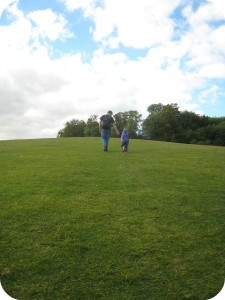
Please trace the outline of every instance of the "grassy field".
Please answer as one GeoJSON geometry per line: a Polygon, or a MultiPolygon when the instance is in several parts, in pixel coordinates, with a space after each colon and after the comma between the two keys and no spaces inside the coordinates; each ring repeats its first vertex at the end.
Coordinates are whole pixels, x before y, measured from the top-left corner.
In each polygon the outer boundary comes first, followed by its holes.
{"type": "Polygon", "coordinates": [[[103,152],[99,138],[67,138],[59,139],[0,141],[0,239],[0,263],[1,283],[7,293],[18,300],[58,300],[115,299],[122,300],[137,299],[166,300],[197,299],[204,300],[214,297],[222,288],[225,276],[225,147],[216,147],[178,144],[139,140],[131,140],[128,154],[121,152],[119,139],[110,139],[109,152],[103,152]]]}

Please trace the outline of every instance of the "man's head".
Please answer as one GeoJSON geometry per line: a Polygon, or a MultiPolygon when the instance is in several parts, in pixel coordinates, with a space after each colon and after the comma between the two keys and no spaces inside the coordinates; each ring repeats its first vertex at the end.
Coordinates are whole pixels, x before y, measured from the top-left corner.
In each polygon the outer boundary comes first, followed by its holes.
{"type": "Polygon", "coordinates": [[[112,116],[113,114],[113,113],[110,109],[107,113],[112,116]]]}

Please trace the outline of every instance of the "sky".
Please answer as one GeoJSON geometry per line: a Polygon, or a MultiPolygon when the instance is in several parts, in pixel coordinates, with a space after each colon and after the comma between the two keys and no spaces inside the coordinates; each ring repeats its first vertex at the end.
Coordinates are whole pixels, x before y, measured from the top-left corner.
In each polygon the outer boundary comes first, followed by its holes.
{"type": "Polygon", "coordinates": [[[115,113],[136,110],[146,119],[148,105],[160,103],[164,104],[177,103],[181,111],[187,110],[212,117],[225,117],[225,13],[223,0],[47,0],[0,0],[0,140],[44,138],[55,138],[59,130],[65,127],[65,123],[74,119],[86,121],[92,115],[100,116],[110,110],[115,113]]]}

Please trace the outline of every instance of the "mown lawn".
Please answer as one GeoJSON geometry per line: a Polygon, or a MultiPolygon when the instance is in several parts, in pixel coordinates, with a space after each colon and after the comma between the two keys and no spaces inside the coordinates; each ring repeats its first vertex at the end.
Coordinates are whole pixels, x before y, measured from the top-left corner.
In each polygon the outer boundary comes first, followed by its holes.
{"type": "Polygon", "coordinates": [[[0,263],[1,283],[7,293],[18,300],[40,300],[133,299],[169,300],[194,299],[206,300],[215,296],[222,288],[225,276],[225,147],[216,147],[178,144],[139,140],[131,140],[128,154],[121,152],[119,139],[110,139],[109,153],[102,151],[100,138],[66,138],[60,139],[0,141],[0,239],[0,263]]]}

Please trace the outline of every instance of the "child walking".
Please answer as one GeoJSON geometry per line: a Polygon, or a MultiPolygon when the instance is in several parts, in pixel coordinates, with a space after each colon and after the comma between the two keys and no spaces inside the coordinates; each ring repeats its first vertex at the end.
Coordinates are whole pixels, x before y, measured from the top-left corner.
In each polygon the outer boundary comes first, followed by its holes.
{"type": "Polygon", "coordinates": [[[128,132],[126,128],[124,128],[121,136],[121,147],[123,152],[127,152],[128,151],[129,137],[128,132]]]}

